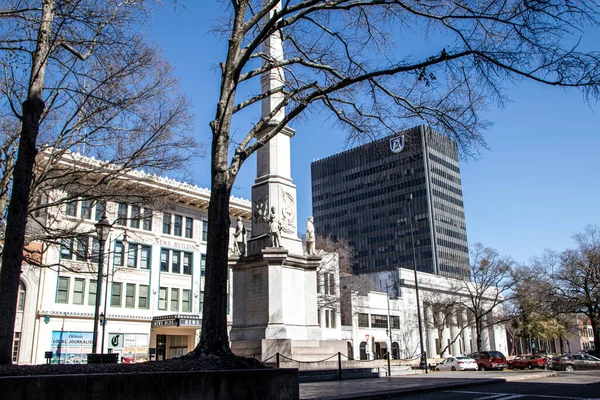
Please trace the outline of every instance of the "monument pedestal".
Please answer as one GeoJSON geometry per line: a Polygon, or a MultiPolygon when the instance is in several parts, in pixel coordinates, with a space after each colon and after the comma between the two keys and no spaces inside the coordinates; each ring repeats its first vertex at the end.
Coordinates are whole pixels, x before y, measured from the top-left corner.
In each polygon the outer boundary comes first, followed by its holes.
{"type": "Polygon", "coordinates": [[[290,358],[297,353],[294,349],[305,349],[300,353],[307,353],[306,349],[311,349],[308,353],[320,354],[321,329],[318,324],[317,309],[317,278],[316,271],[320,264],[321,257],[313,255],[301,255],[289,254],[285,248],[272,248],[266,247],[258,254],[245,257],[231,257],[229,263],[233,275],[232,279],[234,296],[233,305],[233,322],[230,334],[231,345],[234,353],[244,356],[254,356],[263,360],[268,358],[278,352],[290,358]]]}

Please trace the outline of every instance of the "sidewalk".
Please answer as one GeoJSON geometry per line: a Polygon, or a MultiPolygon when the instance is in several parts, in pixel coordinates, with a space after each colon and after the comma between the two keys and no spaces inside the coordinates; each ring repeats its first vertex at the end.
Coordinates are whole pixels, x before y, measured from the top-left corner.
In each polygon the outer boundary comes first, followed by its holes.
{"type": "Polygon", "coordinates": [[[340,400],[345,399],[382,399],[395,396],[414,394],[421,392],[443,390],[451,388],[474,386],[495,383],[521,381],[546,377],[557,376],[555,371],[515,371],[465,372],[435,372],[427,374],[393,376],[389,378],[362,379],[322,382],[300,383],[300,399],[340,400]]]}

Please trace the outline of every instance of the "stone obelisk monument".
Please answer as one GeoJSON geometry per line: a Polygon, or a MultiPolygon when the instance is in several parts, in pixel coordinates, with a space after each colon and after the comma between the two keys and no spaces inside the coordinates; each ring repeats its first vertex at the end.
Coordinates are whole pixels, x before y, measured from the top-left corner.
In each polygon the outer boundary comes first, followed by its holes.
{"type": "MultiPolygon", "coordinates": [[[[252,191],[252,236],[248,241],[247,255],[241,257],[235,256],[230,259],[230,266],[233,272],[233,321],[230,337],[233,351],[238,355],[251,356],[264,360],[278,352],[289,357],[297,356],[303,349],[319,347],[321,333],[317,320],[317,301],[316,270],[320,263],[320,256],[304,255],[302,243],[297,234],[297,216],[296,189],[291,177],[290,156],[290,140],[294,134],[294,129],[286,127],[257,152],[257,176],[252,191]]],[[[262,44],[266,59],[283,60],[283,50],[281,33],[277,32],[262,44]]],[[[273,68],[261,76],[262,93],[284,85],[284,68],[273,68]]],[[[262,117],[273,113],[283,100],[283,95],[278,93],[262,99],[262,117]]],[[[285,110],[282,106],[271,118],[272,124],[258,135],[264,135],[285,117],[285,110]]]]}

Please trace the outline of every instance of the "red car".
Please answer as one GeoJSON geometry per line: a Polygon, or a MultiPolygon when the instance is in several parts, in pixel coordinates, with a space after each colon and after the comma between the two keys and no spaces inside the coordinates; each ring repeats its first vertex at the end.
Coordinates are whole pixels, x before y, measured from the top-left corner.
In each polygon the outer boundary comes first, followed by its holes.
{"type": "Polygon", "coordinates": [[[501,352],[497,351],[483,351],[481,352],[473,353],[467,356],[476,360],[480,371],[491,370],[491,369],[498,370],[502,371],[503,369],[508,367],[507,361],[505,357],[501,352]]]}
{"type": "Polygon", "coordinates": [[[538,368],[545,369],[547,361],[545,357],[529,354],[523,354],[515,358],[515,359],[508,361],[508,367],[511,369],[524,369],[526,368],[531,369],[538,368]]]}

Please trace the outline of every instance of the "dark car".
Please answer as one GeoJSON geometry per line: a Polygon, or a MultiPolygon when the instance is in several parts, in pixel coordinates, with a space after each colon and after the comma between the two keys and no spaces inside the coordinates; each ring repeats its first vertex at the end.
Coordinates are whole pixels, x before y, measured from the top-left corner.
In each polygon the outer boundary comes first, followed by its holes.
{"type": "Polygon", "coordinates": [[[491,370],[491,369],[502,370],[508,367],[507,359],[501,352],[497,351],[484,351],[471,354],[467,356],[476,360],[480,371],[491,370]]]}
{"type": "Polygon", "coordinates": [[[540,355],[523,354],[516,357],[515,359],[508,361],[508,369],[523,369],[527,368],[529,369],[540,368],[544,369],[546,367],[547,361],[545,357],[540,355]]]}
{"type": "Polygon", "coordinates": [[[569,353],[554,358],[548,361],[548,368],[555,370],[561,370],[569,372],[576,370],[581,370],[600,369],[600,359],[591,355],[583,353],[569,353]]]}

